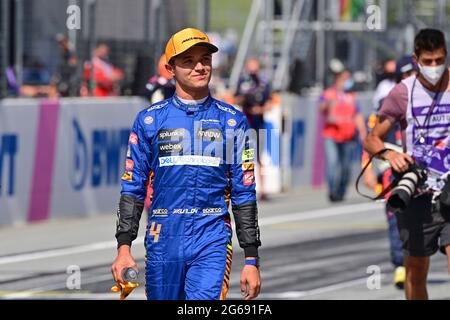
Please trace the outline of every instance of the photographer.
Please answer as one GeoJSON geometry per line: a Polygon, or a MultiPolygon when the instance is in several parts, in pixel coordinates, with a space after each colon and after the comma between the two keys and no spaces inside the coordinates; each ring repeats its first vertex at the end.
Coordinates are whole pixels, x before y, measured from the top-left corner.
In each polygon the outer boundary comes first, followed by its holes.
{"type": "MultiPolygon", "coordinates": [[[[368,127],[371,131],[376,121],[376,114],[382,105],[384,100],[389,94],[396,84],[416,73],[412,56],[405,56],[398,60],[394,66],[396,72],[391,75],[386,72],[386,79],[379,83],[373,99],[374,110],[368,119],[368,127]]],[[[406,273],[403,256],[402,244],[397,226],[397,220],[393,211],[386,204],[385,211],[388,224],[388,228],[391,262],[394,267],[394,274],[393,281],[395,286],[399,289],[403,289],[406,278],[406,273]]],[[[369,167],[364,176],[366,185],[370,188],[375,190],[377,194],[390,185],[393,179],[392,170],[384,161],[376,161],[371,168],[369,167]]],[[[401,132],[400,127],[397,123],[384,137],[384,142],[396,146],[401,149],[401,132]]],[[[363,167],[369,159],[368,153],[364,151],[362,158],[363,167]]],[[[383,197],[388,199],[388,193],[383,197]]]]}
{"type": "Polygon", "coordinates": [[[449,71],[446,65],[447,49],[444,35],[441,31],[433,29],[423,29],[415,36],[413,57],[419,68],[419,74],[405,79],[395,87],[384,101],[377,118],[375,126],[365,140],[364,147],[370,154],[377,154],[380,158],[388,161],[394,171],[401,175],[421,176],[422,168],[427,172],[424,181],[416,180],[412,190],[411,198],[403,211],[396,210],[397,223],[403,245],[405,259],[406,275],[405,292],[407,299],[428,299],[426,284],[429,265],[429,257],[439,250],[450,257],[450,221],[448,211],[442,208],[439,195],[446,187],[444,178],[449,171],[450,147],[449,139],[450,133],[450,110],[446,107],[450,102],[449,71]],[[386,135],[397,122],[401,125],[404,153],[399,153],[392,150],[383,151],[385,147],[383,141],[386,135]]]}

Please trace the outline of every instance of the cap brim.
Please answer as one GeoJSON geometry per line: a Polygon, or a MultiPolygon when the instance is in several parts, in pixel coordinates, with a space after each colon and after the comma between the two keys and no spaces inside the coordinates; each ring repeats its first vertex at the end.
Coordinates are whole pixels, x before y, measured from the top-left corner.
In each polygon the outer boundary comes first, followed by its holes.
{"type": "Polygon", "coordinates": [[[413,64],[412,63],[408,63],[410,64],[407,64],[399,68],[400,73],[404,73],[414,70],[413,64]]]}
{"type": "Polygon", "coordinates": [[[214,53],[218,51],[219,49],[214,45],[208,42],[200,42],[194,45],[195,46],[200,46],[205,47],[209,49],[211,53],[214,53]]]}
{"type": "Polygon", "coordinates": [[[214,45],[208,42],[199,42],[186,49],[178,53],[173,55],[169,60],[168,63],[174,58],[180,55],[185,52],[191,48],[195,46],[199,46],[207,48],[211,53],[214,53],[218,51],[220,49],[214,45]]]}

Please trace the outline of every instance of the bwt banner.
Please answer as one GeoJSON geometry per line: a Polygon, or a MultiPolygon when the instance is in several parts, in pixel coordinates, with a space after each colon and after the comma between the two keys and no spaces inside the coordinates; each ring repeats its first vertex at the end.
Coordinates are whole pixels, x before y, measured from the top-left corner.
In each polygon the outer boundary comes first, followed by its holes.
{"type": "Polygon", "coordinates": [[[120,178],[123,168],[130,129],[137,113],[149,104],[140,98],[111,98],[109,99],[72,99],[50,100],[20,99],[6,99],[0,101],[0,224],[7,224],[45,220],[50,218],[75,215],[80,216],[100,213],[111,212],[117,205],[120,189],[120,178]]]}

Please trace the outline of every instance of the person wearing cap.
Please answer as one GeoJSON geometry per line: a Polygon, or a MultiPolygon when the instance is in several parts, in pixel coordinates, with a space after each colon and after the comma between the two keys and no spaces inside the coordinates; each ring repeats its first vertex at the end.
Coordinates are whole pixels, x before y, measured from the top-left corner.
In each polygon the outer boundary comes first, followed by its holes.
{"type": "MultiPolygon", "coordinates": [[[[374,100],[374,110],[368,119],[368,126],[369,130],[373,128],[376,121],[376,114],[379,110],[384,100],[389,94],[396,84],[416,73],[415,72],[412,56],[405,56],[400,59],[389,69],[385,67],[386,79],[380,82],[377,88],[374,100]],[[391,85],[392,79],[395,79],[395,83],[391,85]],[[394,68],[395,73],[391,74],[394,68]]],[[[402,244],[397,226],[397,220],[395,214],[385,205],[385,212],[388,225],[388,230],[390,250],[391,262],[394,268],[393,284],[399,289],[403,289],[406,278],[406,273],[402,248],[402,244]]],[[[366,170],[364,178],[367,186],[375,190],[376,194],[380,194],[383,189],[387,188],[392,181],[393,177],[391,168],[387,167],[383,162],[375,161],[368,171],[366,170]]],[[[392,128],[384,138],[385,144],[401,149],[402,144],[400,127],[397,125],[392,128]]],[[[363,150],[362,161],[363,168],[369,159],[368,153],[363,150]]],[[[384,198],[389,198],[389,192],[384,198]]]]}
{"type": "Polygon", "coordinates": [[[383,64],[383,78],[376,87],[372,100],[375,110],[379,109],[381,105],[383,100],[389,93],[397,83],[396,78],[396,60],[392,59],[387,59],[383,64]]]}
{"type": "Polygon", "coordinates": [[[396,66],[396,82],[398,83],[407,78],[411,76],[416,75],[416,67],[412,56],[408,55],[404,56],[397,61],[396,66]]]}
{"type": "Polygon", "coordinates": [[[211,77],[212,54],[219,49],[209,41],[208,36],[200,30],[188,28],[175,33],[168,41],[165,52],[167,70],[175,80],[175,93],[172,97],[147,107],[138,114],[131,131],[119,205],[116,235],[118,246],[118,254],[112,266],[112,272],[116,281],[123,283],[122,272],[129,267],[137,268],[131,253],[131,245],[137,234],[146,192],[146,185],[151,183],[154,189],[145,238],[146,256],[146,294],[148,299],[177,299],[198,300],[225,299],[229,287],[232,255],[232,232],[228,207],[231,202],[239,244],[244,249],[245,259],[240,281],[242,294],[246,300],[258,297],[260,286],[258,248],[261,244],[258,225],[254,170],[255,147],[253,138],[248,133],[248,124],[245,116],[234,107],[213,98],[209,93],[208,85],[211,77]]]}

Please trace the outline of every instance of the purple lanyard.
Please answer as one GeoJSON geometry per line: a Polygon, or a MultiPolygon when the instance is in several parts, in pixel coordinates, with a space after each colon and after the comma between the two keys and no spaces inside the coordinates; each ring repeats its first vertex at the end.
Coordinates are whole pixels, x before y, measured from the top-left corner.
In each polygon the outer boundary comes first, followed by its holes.
{"type": "MultiPolygon", "coordinates": [[[[411,112],[414,119],[418,127],[425,127],[426,131],[426,136],[428,136],[429,124],[431,117],[432,112],[437,103],[439,94],[440,93],[439,91],[435,93],[432,103],[429,109],[423,124],[421,126],[414,112],[413,97],[415,87],[417,79],[417,75],[414,80],[413,85],[411,92],[410,102],[411,106],[411,112]]],[[[421,136],[425,139],[427,137],[423,136],[421,136]]]]}

